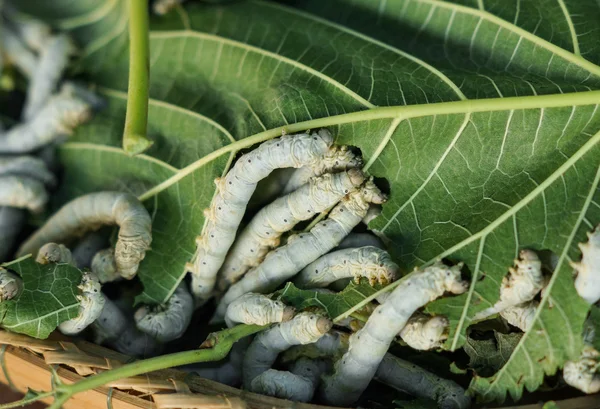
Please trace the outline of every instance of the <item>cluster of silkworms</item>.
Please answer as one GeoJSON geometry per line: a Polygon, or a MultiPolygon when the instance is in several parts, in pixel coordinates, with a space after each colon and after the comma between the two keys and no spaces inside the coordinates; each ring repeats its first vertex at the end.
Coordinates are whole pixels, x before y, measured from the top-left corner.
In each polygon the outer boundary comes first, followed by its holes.
{"type": "Polygon", "coordinates": [[[37,213],[42,212],[49,198],[48,189],[54,187],[56,182],[54,175],[49,169],[52,165],[51,152],[56,142],[72,133],[75,127],[89,119],[93,108],[101,102],[90,91],[70,83],[60,83],[70,55],[76,50],[68,36],[51,32],[50,27],[39,21],[24,17],[15,12],[9,5],[5,5],[0,16],[0,72],[9,71],[13,68],[29,80],[21,121],[7,129],[0,127],[0,228],[3,233],[0,239],[0,262],[10,256],[25,219],[24,209],[37,213]]]}

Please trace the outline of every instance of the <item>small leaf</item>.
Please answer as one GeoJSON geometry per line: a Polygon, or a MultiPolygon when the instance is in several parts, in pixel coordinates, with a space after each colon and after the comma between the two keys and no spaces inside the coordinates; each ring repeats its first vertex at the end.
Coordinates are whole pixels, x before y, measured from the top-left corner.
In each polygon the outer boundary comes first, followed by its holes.
{"type": "Polygon", "coordinates": [[[480,376],[488,376],[499,370],[508,360],[514,349],[523,335],[520,333],[513,333],[505,334],[494,331],[494,339],[488,339],[478,340],[467,336],[467,341],[464,346],[464,350],[470,356],[469,366],[480,376]]]}
{"type": "Polygon", "coordinates": [[[79,291],[77,287],[81,281],[81,272],[76,268],[67,264],[56,264],[42,265],[37,263],[30,257],[10,264],[9,268],[21,276],[23,283],[23,291],[18,298],[0,304],[3,310],[3,315],[0,325],[10,331],[25,334],[36,338],[45,339],[61,323],[78,315],[79,303],[76,297],[79,291]]]}

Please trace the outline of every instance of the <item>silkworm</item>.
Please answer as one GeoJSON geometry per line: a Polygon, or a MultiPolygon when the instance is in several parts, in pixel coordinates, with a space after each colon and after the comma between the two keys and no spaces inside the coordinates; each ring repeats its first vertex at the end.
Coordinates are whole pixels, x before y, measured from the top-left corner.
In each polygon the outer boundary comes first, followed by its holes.
{"type": "Polygon", "coordinates": [[[571,263],[577,275],[575,281],[575,287],[579,295],[590,304],[594,304],[600,300],[600,223],[592,233],[587,233],[588,239],[588,243],[580,243],[579,247],[582,253],[582,258],[580,262],[571,263]]]}
{"type": "Polygon", "coordinates": [[[533,300],[526,303],[512,307],[506,308],[500,312],[500,315],[510,324],[520,329],[524,332],[530,329],[533,323],[536,312],[539,305],[539,301],[533,300]]]}
{"type": "Polygon", "coordinates": [[[312,381],[308,378],[287,371],[283,371],[272,369],[268,369],[253,379],[249,388],[252,392],[298,402],[310,402],[314,393],[315,387],[312,381]]]}
{"type": "Polygon", "coordinates": [[[185,283],[181,283],[164,305],[153,307],[144,305],[139,308],[134,315],[134,319],[139,330],[149,335],[158,341],[165,343],[180,338],[187,329],[190,323],[194,309],[194,300],[189,292],[185,283]]]}
{"type": "Polygon", "coordinates": [[[295,346],[292,347],[283,352],[281,359],[283,363],[295,361],[303,357],[311,359],[328,359],[337,360],[345,353],[348,348],[349,338],[349,334],[335,330],[331,330],[313,343],[295,346]]]}
{"type": "Polygon", "coordinates": [[[280,235],[292,229],[298,222],[306,220],[338,203],[343,197],[353,191],[365,181],[364,173],[356,168],[351,170],[333,174],[328,174],[315,178],[295,191],[276,200],[260,210],[246,227],[238,236],[226,259],[219,273],[220,277],[219,284],[220,289],[224,290],[246,273],[250,268],[258,266],[268,252],[279,244],[280,235]]]}
{"type": "Polygon", "coordinates": [[[410,318],[405,326],[400,332],[400,336],[405,343],[412,348],[418,350],[430,350],[436,348],[440,348],[444,342],[448,337],[448,330],[449,324],[448,319],[442,316],[437,316],[433,317],[417,312],[410,318]]]}
{"type": "Polygon", "coordinates": [[[2,11],[5,16],[7,21],[10,25],[29,48],[38,52],[42,50],[51,34],[51,30],[50,26],[40,20],[29,17],[19,12],[9,4],[5,4],[2,11]]]}
{"type": "Polygon", "coordinates": [[[244,385],[250,389],[252,386],[252,382],[257,376],[271,368],[280,353],[294,345],[299,345],[311,343],[316,341],[322,336],[329,331],[332,325],[330,320],[312,313],[305,312],[296,315],[292,320],[280,323],[258,334],[248,348],[244,357],[243,366],[243,373],[244,385]]]}
{"type": "Polygon", "coordinates": [[[34,213],[38,213],[42,212],[49,198],[43,183],[35,179],[21,176],[0,176],[0,206],[6,206],[20,208],[25,208],[34,213]]]}
{"type": "Polygon", "coordinates": [[[187,270],[192,273],[192,291],[200,304],[211,297],[217,274],[235,238],[236,232],[245,211],[247,204],[255,190],[258,182],[266,177],[275,169],[280,168],[299,167],[314,163],[321,158],[333,141],[331,134],[326,129],[310,134],[287,135],[263,143],[257,148],[241,157],[224,177],[216,180],[218,190],[209,208],[205,213],[207,219],[202,236],[197,238],[197,248],[191,262],[187,264],[187,270]]]}
{"type": "MultiPolygon", "coordinates": [[[[39,250],[35,261],[40,264],[46,265],[51,263],[58,264],[69,264],[75,266],[75,263],[71,252],[68,248],[61,244],[53,243],[45,243],[39,250]]],[[[97,279],[95,275],[93,276],[97,279]]]]}
{"type": "Polygon", "coordinates": [[[98,277],[100,282],[103,283],[111,282],[119,280],[121,276],[118,271],[115,259],[115,251],[111,247],[97,252],[92,259],[91,264],[91,269],[98,277]]]}
{"type": "Polygon", "coordinates": [[[239,281],[233,285],[229,289],[221,299],[212,322],[219,322],[223,319],[227,306],[235,299],[248,292],[255,292],[264,293],[272,290],[293,276],[309,264],[338,245],[341,241],[360,221],[365,215],[370,203],[377,202],[384,202],[386,198],[370,179],[360,190],[351,193],[342,200],[330,213],[328,218],[314,226],[309,232],[290,237],[286,245],[278,248],[268,254],[262,264],[249,272],[239,281]]]}
{"type": "Polygon", "coordinates": [[[430,399],[436,401],[440,409],[469,409],[472,400],[465,394],[465,390],[459,385],[453,381],[444,379],[419,367],[416,365],[400,359],[389,353],[386,353],[378,367],[375,375],[375,379],[398,390],[420,398],[430,399]]]}
{"type": "Polygon", "coordinates": [[[133,322],[133,318],[127,314],[113,301],[105,296],[105,304],[100,315],[91,326],[94,332],[94,342],[98,344],[106,344],[117,351],[127,355],[138,357],[145,357],[152,356],[160,352],[162,348],[160,344],[150,336],[138,330],[133,322]]]}
{"type": "Polygon", "coordinates": [[[4,206],[0,206],[0,230],[3,234],[0,234],[0,262],[6,261],[7,257],[9,257],[14,249],[16,239],[20,232],[25,220],[25,212],[20,209],[4,206]]]}
{"type": "Polygon", "coordinates": [[[600,392],[600,374],[596,374],[600,367],[600,353],[590,345],[585,345],[580,360],[574,361],[567,361],[564,366],[563,373],[563,378],[567,384],[587,394],[592,394],[600,392]]]}
{"type": "Polygon", "coordinates": [[[362,166],[362,158],[356,155],[346,146],[332,146],[320,161],[301,167],[293,172],[288,178],[288,182],[282,192],[285,195],[298,189],[310,181],[313,177],[322,175],[326,173],[332,173],[354,168],[358,168],[362,166]]]}
{"type": "Polygon", "coordinates": [[[96,277],[92,273],[86,272],[82,275],[82,282],[78,287],[82,292],[76,297],[79,302],[79,311],[76,317],[63,322],[57,328],[65,335],[75,335],[79,333],[95,321],[101,314],[105,303],[105,299],[101,291],[101,286],[96,277]]]}
{"type": "Polygon", "coordinates": [[[545,286],[545,281],[542,269],[542,264],[536,253],[531,250],[525,249],[520,251],[519,255],[519,259],[514,260],[515,268],[509,268],[509,275],[505,276],[502,281],[500,291],[500,299],[495,305],[475,315],[474,320],[480,320],[499,312],[507,308],[514,307],[532,300],[545,286]]]}
{"type": "Polygon", "coordinates": [[[39,54],[39,60],[31,77],[23,110],[23,118],[26,122],[32,120],[42,109],[54,92],[61,77],[68,63],[70,55],[75,51],[74,45],[70,39],[65,33],[50,37],[46,40],[39,54]]]}
{"type": "Polygon", "coordinates": [[[23,283],[21,277],[3,267],[0,267],[0,303],[16,298],[22,292],[23,288],[23,283]]]}
{"type": "Polygon", "coordinates": [[[4,25],[0,30],[1,34],[0,43],[2,46],[4,56],[8,59],[8,62],[16,67],[23,74],[27,77],[31,77],[38,63],[37,56],[32,51],[28,49],[24,43],[14,31],[4,25]]]}
{"type": "Polygon", "coordinates": [[[47,185],[54,186],[56,183],[56,179],[53,173],[48,170],[45,163],[40,159],[32,156],[24,155],[14,157],[0,157],[0,176],[11,175],[28,177],[39,181],[47,185]]]}
{"type": "MultiPolygon", "coordinates": [[[[85,235],[74,247],[72,251],[73,259],[75,260],[76,266],[80,269],[92,267],[92,259],[97,253],[105,248],[108,242],[106,235],[101,232],[92,232],[85,235]]],[[[100,274],[92,269],[92,270],[98,277],[100,282],[103,283],[107,280],[103,280],[100,274]]],[[[114,260],[114,251],[113,253],[113,262],[114,260]]],[[[116,265],[114,269],[116,273],[116,265]]]]}
{"type": "Polygon", "coordinates": [[[227,309],[225,317],[225,321],[228,327],[232,327],[238,324],[244,324],[267,325],[275,323],[284,322],[289,320],[295,315],[295,308],[286,305],[280,301],[273,300],[265,295],[253,293],[246,293],[232,302],[227,309]]]}
{"type": "Polygon", "coordinates": [[[381,249],[385,249],[383,242],[376,236],[370,233],[351,233],[343,239],[336,249],[340,250],[348,248],[364,247],[369,246],[376,247],[381,249]]]}
{"type": "Polygon", "coordinates": [[[455,294],[460,294],[466,291],[469,284],[461,279],[461,273],[462,263],[452,267],[448,267],[438,261],[432,265],[416,271],[409,276],[405,277],[384,302],[374,310],[364,327],[351,336],[349,349],[340,360],[336,361],[334,373],[324,379],[320,389],[324,401],[341,406],[349,405],[356,401],[369,384],[391,343],[417,309],[422,307],[447,292],[455,294]]]}
{"type": "Polygon", "coordinates": [[[294,284],[298,287],[303,289],[319,287],[325,287],[338,280],[352,278],[357,284],[362,277],[368,279],[370,285],[380,284],[385,285],[396,280],[399,275],[399,267],[392,260],[386,251],[373,247],[366,247],[345,249],[326,254],[304,268],[294,279],[294,284]]]}
{"type": "Polygon", "coordinates": [[[135,196],[127,193],[117,192],[98,192],[79,197],[68,203],[49,219],[44,226],[34,233],[21,247],[18,254],[23,255],[37,251],[42,245],[48,242],[64,242],[74,236],[80,236],[90,230],[95,230],[104,225],[111,225],[116,224],[120,226],[115,252],[115,260],[119,273],[123,278],[130,279],[134,276],[151,243],[151,219],[146,209],[135,196]]]}
{"type": "Polygon", "coordinates": [[[0,153],[26,153],[40,148],[51,143],[62,135],[72,135],[74,128],[88,120],[91,116],[91,109],[89,104],[78,96],[78,92],[71,84],[64,84],[60,93],[50,98],[46,104],[32,120],[13,127],[5,133],[0,135],[0,153]]]}

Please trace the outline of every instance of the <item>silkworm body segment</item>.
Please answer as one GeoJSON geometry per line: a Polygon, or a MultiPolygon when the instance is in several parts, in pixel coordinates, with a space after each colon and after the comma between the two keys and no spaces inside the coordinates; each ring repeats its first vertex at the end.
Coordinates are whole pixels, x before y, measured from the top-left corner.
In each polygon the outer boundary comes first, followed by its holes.
{"type": "Polygon", "coordinates": [[[93,323],[101,314],[105,303],[105,299],[101,291],[101,286],[96,277],[91,273],[83,273],[81,284],[77,287],[82,291],[77,297],[79,301],[79,314],[74,318],[61,323],[58,327],[61,332],[66,335],[74,335],[79,333],[84,330],[87,326],[93,323]]]}
{"type": "Polygon", "coordinates": [[[588,242],[579,244],[582,254],[582,258],[580,262],[572,263],[577,275],[575,282],[575,287],[580,296],[590,304],[594,304],[600,300],[600,225],[598,225],[592,233],[588,233],[588,242]]]}
{"type": "Polygon", "coordinates": [[[0,302],[11,300],[15,298],[22,292],[23,288],[23,283],[21,277],[15,274],[0,266],[0,302]]]}
{"type": "Polygon", "coordinates": [[[286,305],[280,301],[273,300],[265,295],[253,293],[246,293],[234,301],[228,306],[225,318],[226,324],[230,327],[240,324],[246,324],[265,325],[287,321],[293,317],[295,309],[286,305]]]}

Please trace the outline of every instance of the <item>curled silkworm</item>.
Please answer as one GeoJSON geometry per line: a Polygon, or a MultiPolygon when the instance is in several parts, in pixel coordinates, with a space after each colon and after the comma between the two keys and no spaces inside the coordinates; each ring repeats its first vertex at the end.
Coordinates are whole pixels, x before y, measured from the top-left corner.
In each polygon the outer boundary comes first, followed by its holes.
{"type": "Polygon", "coordinates": [[[298,375],[288,371],[283,371],[272,369],[268,369],[253,379],[249,388],[252,392],[261,394],[299,402],[309,402],[312,398],[315,390],[315,386],[311,380],[304,376],[298,375]]]}
{"type": "MultiPolygon", "coordinates": [[[[88,268],[92,267],[92,259],[98,252],[105,248],[108,242],[106,235],[100,232],[92,232],[85,235],[74,247],[72,251],[73,258],[76,264],[79,269],[88,268]]],[[[103,280],[100,274],[92,269],[92,270],[98,277],[100,282],[103,283],[107,280],[103,280]]],[[[114,262],[114,253],[112,258],[114,262]]],[[[114,269],[116,271],[116,265],[114,269]]]]}
{"type": "Polygon", "coordinates": [[[45,225],[32,235],[22,246],[19,251],[20,255],[35,252],[44,244],[48,242],[64,242],[75,236],[80,236],[90,230],[95,230],[104,225],[111,225],[116,224],[120,226],[115,252],[115,260],[119,273],[123,278],[130,279],[134,276],[151,243],[151,219],[146,209],[135,196],[127,193],[115,192],[100,192],[86,195],[73,200],[65,205],[47,221],[45,225]]]}
{"type": "Polygon", "coordinates": [[[340,250],[324,255],[304,268],[294,279],[294,283],[300,288],[326,287],[337,280],[351,278],[358,282],[362,278],[366,278],[371,285],[380,284],[385,285],[396,280],[399,275],[399,267],[391,259],[387,252],[375,247],[360,247],[340,250]]]}
{"type": "Polygon", "coordinates": [[[448,319],[442,316],[437,316],[433,317],[417,312],[410,318],[405,326],[400,332],[400,336],[405,343],[413,349],[422,350],[429,350],[441,347],[443,343],[448,337],[448,330],[449,324],[448,319]]]}
{"type": "Polygon", "coordinates": [[[309,134],[286,135],[263,143],[257,148],[241,157],[224,177],[216,180],[218,190],[206,212],[206,221],[202,236],[197,238],[197,248],[192,260],[187,266],[187,270],[192,273],[192,291],[200,303],[211,297],[216,280],[216,277],[235,238],[236,232],[244,214],[247,204],[255,190],[258,182],[266,177],[274,170],[278,168],[300,167],[314,163],[320,159],[332,143],[333,139],[330,133],[325,129],[309,134]]]}
{"type": "Polygon", "coordinates": [[[0,267],[0,303],[16,298],[22,292],[23,288],[23,283],[21,277],[3,267],[0,267]]]}
{"type": "Polygon", "coordinates": [[[32,151],[49,144],[63,135],[69,135],[73,133],[74,128],[88,120],[92,114],[89,104],[77,95],[78,91],[70,84],[64,84],[60,93],[50,98],[43,108],[39,111],[32,120],[20,125],[15,126],[5,133],[0,135],[0,153],[24,153],[32,151]]]}
{"type": "Polygon", "coordinates": [[[465,390],[459,385],[453,381],[444,379],[437,376],[416,365],[398,358],[391,354],[386,353],[375,373],[375,379],[398,390],[420,398],[430,399],[436,401],[440,409],[469,409],[472,400],[465,394],[465,390]]]}
{"type": "Polygon", "coordinates": [[[49,198],[43,183],[39,182],[38,180],[27,177],[19,176],[0,176],[0,206],[6,206],[20,208],[26,208],[35,213],[41,213],[49,198]]]}
{"type": "Polygon", "coordinates": [[[228,327],[231,327],[238,324],[246,324],[265,325],[288,321],[294,316],[295,308],[286,305],[280,301],[273,300],[265,295],[253,293],[246,293],[232,302],[227,309],[225,317],[225,321],[228,327]]]}
{"type": "Polygon", "coordinates": [[[0,40],[4,56],[7,58],[9,63],[15,66],[27,77],[31,77],[38,62],[36,56],[32,51],[28,49],[24,43],[14,31],[4,25],[0,30],[1,35],[0,40]]]}
{"type": "Polygon", "coordinates": [[[461,273],[462,263],[452,267],[447,267],[439,261],[432,265],[416,271],[402,281],[384,302],[374,310],[364,327],[351,336],[349,350],[335,364],[335,370],[333,374],[325,378],[321,388],[321,394],[325,401],[339,405],[349,405],[356,401],[368,385],[395,336],[402,330],[415,311],[447,292],[455,294],[460,294],[466,291],[469,284],[461,279],[461,273]]]}
{"type": "Polygon", "coordinates": [[[6,261],[6,260],[11,254],[15,246],[16,239],[20,232],[25,220],[25,212],[21,209],[4,206],[0,206],[0,230],[3,234],[0,234],[0,262],[6,261]]]}
{"type": "Polygon", "coordinates": [[[598,225],[592,233],[587,232],[588,242],[579,244],[582,254],[581,262],[571,263],[577,275],[575,282],[575,287],[580,296],[590,304],[594,304],[600,300],[600,225],[598,225]]]}
{"type": "Polygon", "coordinates": [[[577,361],[567,361],[564,366],[563,373],[563,377],[566,383],[571,386],[578,389],[587,394],[592,394],[600,392],[600,374],[597,373],[600,368],[600,354],[595,348],[590,345],[585,345],[582,353],[580,357],[577,361]]]}
{"type": "Polygon", "coordinates": [[[346,146],[332,146],[327,152],[321,160],[310,165],[304,166],[296,170],[289,176],[287,184],[283,190],[282,194],[286,194],[294,191],[310,181],[310,179],[316,176],[320,176],[326,173],[337,172],[353,168],[357,168],[362,166],[362,158],[356,155],[346,146]]]}
{"type": "Polygon", "coordinates": [[[104,283],[116,281],[121,278],[115,260],[115,251],[111,247],[106,249],[103,249],[97,252],[92,259],[91,264],[91,270],[97,275],[100,282],[104,283]]]}
{"type": "Polygon", "coordinates": [[[71,251],[65,246],[61,244],[53,243],[45,243],[39,250],[35,261],[40,264],[46,265],[51,263],[58,264],[68,264],[75,265],[71,251]]]}
{"type": "Polygon", "coordinates": [[[539,305],[539,301],[534,300],[515,306],[506,308],[499,313],[509,324],[521,329],[524,332],[530,329],[533,323],[537,309],[539,305]]]}
{"type": "Polygon", "coordinates": [[[260,264],[266,254],[279,244],[280,235],[292,229],[300,221],[306,220],[338,203],[343,197],[353,191],[364,182],[365,178],[363,172],[357,169],[350,170],[334,174],[326,174],[320,177],[314,178],[297,190],[276,200],[272,203],[261,209],[246,227],[238,236],[225,261],[219,273],[221,277],[219,284],[220,289],[224,290],[246,273],[247,270],[260,264]]]}
{"type": "Polygon", "coordinates": [[[69,37],[64,34],[49,37],[40,52],[39,61],[31,77],[31,82],[28,88],[26,100],[23,112],[23,119],[26,121],[32,120],[45,105],[54,91],[69,61],[69,57],[74,51],[74,46],[69,37]]]}
{"type": "Polygon", "coordinates": [[[525,249],[520,251],[519,258],[514,260],[515,268],[509,268],[509,275],[505,276],[502,281],[500,291],[500,299],[494,306],[479,313],[473,319],[479,320],[501,311],[507,308],[517,306],[532,300],[544,287],[545,283],[541,261],[535,252],[531,250],[525,249]]]}
{"type": "Polygon", "coordinates": [[[186,330],[190,323],[194,309],[194,300],[189,292],[185,283],[181,283],[165,304],[157,307],[142,306],[135,313],[134,317],[138,329],[156,339],[157,341],[165,343],[180,338],[186,330]]]}
{"type": "Polygon", "coordinates": [[[133,317],[124,312],[115,302],[105,297],[106,302],[102,311],[98,319],[91,325],[94,331],[95,343],[108,345],[112,348],[124,354],[136,357],[145,357],[152,356],[160,352],[162,348],[160,344],[149,335],[138,330],[133,321],[133,317]]]}
{"type": "Polygon", "coordinates": [[[351,233],[343,239],[337,248],[339,250],[349,248],[353,248],[370,246],[375,247],[382,249],[385,249],[383,242],[376,236],[370,233],[351,233]]]}
{"type": "Polygon", "coordinates": [[[248,292],[269,292],[293,276],[309,264],[338,245],[341,241],[360,221],[364,216],[371,202],[385,202],[385,197],[373,183],[370,179],[359,191],[352,192],[341,201],[330,213],[328,218],[314,226],[309,232],[290,237],[286,245],[278,248],[268,254],[262,264],[249,272],[239,281],[231,286],[220,301],[212,322],[218,322],[223,319],[227,306],[235,299],[248,292]]]}
{"type": "Polygon", "coordinates": [[[75,335],[79,333],[95,321],[100,316],[105,304],[105,299],[101,291],[101,286],[97,279],[92,273],[87,272],[82,274],[82,279],[81,283],[78,287],[82,293],[76,296],[79,301],[79,310],[78,315],[74,318],[61,323],[58,328],[64,335],[75,335]]]}
{"type": "Polygon", "coordinates": [[[24,155],[14,157],[0,157],[0,176],[8,175],[30,177],[51,186],[55,185],[56,179],[53,173],[49,171],[45,164],[41,159],[32,156],[24,155]]]}
{"type": "Polygon", "coordinates": [[[310,313],[300,313],[291,320],[278,324],[271,328],[264,331],[257,335],[247,350],[243,363],[243,377],[245,386],[251,388],[252,382],[257,376],[271,368],[280,353],[295,345],[301,345],[315,342],[326,333],[328,332],[332,325],[331,321],[318,315],[310,313]]]}

